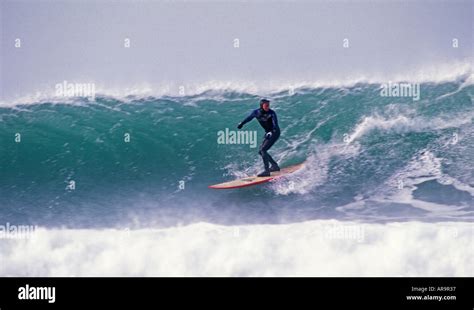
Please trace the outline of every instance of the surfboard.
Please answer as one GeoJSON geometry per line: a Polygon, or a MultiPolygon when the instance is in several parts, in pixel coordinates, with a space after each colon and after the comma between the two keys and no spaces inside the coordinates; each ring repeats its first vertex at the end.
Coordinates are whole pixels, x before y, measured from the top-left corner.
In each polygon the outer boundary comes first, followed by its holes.
{"type": "Polygon", "coordinates": [[[264,183],[271,181],[292,173],[300,169],[304,166],[304,163],[305,162],[293,165],[283,168],[277,172],[271,172],[271,175],[268,177],[264,177],[252,176],[244,178],[222,183],[208,186],[209,188],[216,189],[232,189],[246,187],[264,183]]]}

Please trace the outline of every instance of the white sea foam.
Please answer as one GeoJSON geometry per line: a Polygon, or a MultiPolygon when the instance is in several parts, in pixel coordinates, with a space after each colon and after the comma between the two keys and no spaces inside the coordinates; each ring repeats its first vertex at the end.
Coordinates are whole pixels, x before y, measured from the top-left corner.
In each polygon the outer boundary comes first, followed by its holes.
{"type": "MultiPolygon", "coordinates": [[[[471,212],[466,210],[464,205],[448,205],[416,199],[413,194],[418,188],[420,184],[429,181],[436,181],[442,184],[454,186],[457,190],[466,192],[474,197],[474,188],[471,187],[448,175],[443,173],[442,168],[442,159],[437,157],[430,150],[422,150],[413,156],[413,157],[406,166],[397,171],[382,184],[367,200],[374,202],[384,203],[391,202],[407,204],[413,207],[427,211],[434,217],[441,216],[462,218],[466,216],[471,219],[471,212]]],[[[339,208],[342,210],[356,206],[352,205],[339,208]]],[[[364,202],[357,202],[360,208],[364,202]]]]}
{"type": "MultiPolygon", "coordinates": [[[[315,80],[306,79],[290,80],[219,80],[197,81],[181,85],[175,82],[164,82],[157,84],[151,84],[146,82],[138,83],[125,87],[118,87],[96,82],[96,97],[111,97],[126,102],[139,98],[154,97],[159,98],[165,96],[183,97],[206,94],[202,99],[208,97],[217,100],[229,100],[221,96],[222,92],[231,92],[244,93],[257,96],[278,96],[277,93],[293,90],[297,93],[301,89],[352,87],[358,83],[371,84],[378,84],[390,82],[433,83],[440,83],[464,79],[461,89],[474,83],[472,64],[468,61],[445,64],[440,64],[430,67],[415,68],[403,74],[380,75],[366,75],[362,74],[339,78],[327,78],[315,80]]],[[[32,94],[21,95],[13,99],[0,101],[0,107],[10,107],[18,105],[35,104],[46,102],[72,104],[78,101],[77,98],[56,97],[53,83],[49,90],[41,89],[32,94]]]]}
{"type": "Polygon", "coordinates": [[[206,223],[198,223],[187,226],[163,229],[109,230],[37,229],[33,238],[17,240],[0,240],[0,276],[7,276],[474,276],[474,267],[472,263],[473,241],[473,223],[428,223],[412,222],[381,224],[365,224],[332,220],[319,220],[302,223],[281,225],[222,226],[206,223]]]}
{"type": "Polygon", "coordinates": [[[306,194],[308,193],[317,187],[325,183],[328,177],[329,165],[331,159],[335,157],[344,158],[346,159],[357,155],[360,149],[360,145],[356,143],[350,145],[343,143],[330,143],[332,144],[321,145],[317,145],[316,150],[310,155],[306,159],[304,168],[284,178],[278,179],[271,184],[271,190],[280,195],[297,194],[306,194]]]}
{"type": "Polygon", "coordinates": [[[348,137],[348,142],[352,142],[369,133],[370,131],[375,129],[390,130],[398,132],[406,132],[411,131],[418,132],[428,130],[437,130],[449,128],[458,128],[463,125],[467,124],[471,124],[474,117],[474,112],[469,113],[464,113],[461,115],[450,115],[449,118],[437,117],[428,119],[424,117],[416,116],[414,117],[401,114],[393,117],[388,117],[375,114],[365,117],[356,125],[354,129],[348,137]]]}

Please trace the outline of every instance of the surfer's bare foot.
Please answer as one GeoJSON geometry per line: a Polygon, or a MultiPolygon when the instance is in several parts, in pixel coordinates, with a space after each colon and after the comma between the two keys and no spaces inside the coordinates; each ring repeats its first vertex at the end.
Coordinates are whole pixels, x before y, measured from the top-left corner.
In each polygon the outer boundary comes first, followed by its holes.
{"type": "Polygon", "coordinates": [[[270,176],[270,171],[265,171],[261,172],[261,173],[256,176],[258,177],[266,177],[270,176]]]}

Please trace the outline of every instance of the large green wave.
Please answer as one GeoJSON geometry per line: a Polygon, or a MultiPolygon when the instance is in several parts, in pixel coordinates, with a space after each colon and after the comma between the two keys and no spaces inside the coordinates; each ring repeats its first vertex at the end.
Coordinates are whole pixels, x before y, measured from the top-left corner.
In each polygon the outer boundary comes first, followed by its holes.
{"type": "MultiPolygon", "coordinates": [[[[309,166],[299,175],[279,183],[237,191],[220,192],[209,190],[206,186],[260,171],[262,165],[256,148],[248,144],[220,144],[218,138],[225,130],[236,131],[236,126],[258,103],[259,98],[251,94],[221,91],[185,97],[139,97],[116,98],[98,95],[93,101],[78,98],[68,103],[39,102],[0,109],[0,174],[1,217],[33,222],[80,226],[97,225],[112,225],[123,220],[155,221],[160,223],[193,221],[210,218],[220,222],[236,221],[265,222],[303,220],[307,218],[360,216],[378,219],[389,217],[430,217],[429,210],[408,207],[405,201],[397,201],[397,191],[407,187],[415,191],[411,197],[436,204],[455,206],[448,216],[456,218],[461,210],[472,212],[472,196],[469,191],[474,185],[472,168],[473,152],[472,98],[473,87],[461,79],[455,82],[421,84],[419,101],[409,97],[381,97],[381,86],[376,84],[359,84],[350,87],[297,89],[295,93],[280,92],[271,95],[272,107],[278,114],[282,135],[270,152],[282,166],[306,160],[309,166]],[[363,206],[359,212],[338,208],[362,202],[363,206]],[[415,181],[421,179],[423,187],[415,181]]],[[[260,144],[263,132],[255,120],[243,129],[256,133],[260,144]]]]}

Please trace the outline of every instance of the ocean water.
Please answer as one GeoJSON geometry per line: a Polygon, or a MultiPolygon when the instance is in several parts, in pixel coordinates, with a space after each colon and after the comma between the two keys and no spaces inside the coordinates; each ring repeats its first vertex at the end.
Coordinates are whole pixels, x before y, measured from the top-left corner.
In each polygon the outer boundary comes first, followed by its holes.
{"type": "MultiPolygon", "coordinates": [[[[420,81],[420,100],[409,97],[382,97],[380,82],[358,82],[347,85],[299,86],[292,92],[277,90],[265,93],[278,115],[282,135],[269,153],[283,166],[307,160],[305,169],[272,183],[236,190],[210,190],[209,185],[257,173],[263,168],[257,149],[247,144],[218,144],[220,130],[236,130],[236,126],[258,103],[260,94],[233,89],[210,89],[188,96],[156,95],[115,95],[100,93],[94,98],[45,98],[19,102],[3,102],[0,108],[0,224],[37,226],[32,238],[0,238],[0,275],[255,275],[474,276],[472,260],[474,205],[474,127],[472,122],[474,115],[472,73],[468,72],[440,81],[420,81]]],[[[254,120],[244,130],[256,131],[259,145],[264,132],[254,120]]]]}

